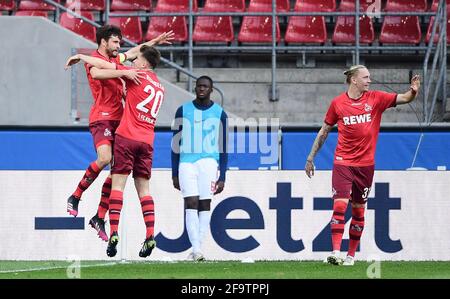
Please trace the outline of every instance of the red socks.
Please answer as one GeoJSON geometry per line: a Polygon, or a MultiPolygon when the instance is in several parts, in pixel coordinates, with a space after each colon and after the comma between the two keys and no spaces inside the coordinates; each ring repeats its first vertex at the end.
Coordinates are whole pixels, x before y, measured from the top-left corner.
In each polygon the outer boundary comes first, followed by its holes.
{"type": "Polygon", "coordinates": [[[352,208],[352,219],[350,225],[349,236],[350,240],[349,245],[348,255],[354,257],[357,248],[364,228],[364,215],[365,209],[364,207],[362,208],[352,208]]]}
{"type": "Polygon", "coordinates": [[[332,241],[333,251],[340,251],[345,222],[345,214],[347,206],[347,203],[346,203],[342,201],[335,201],[333,207],[333,213],[331,221],[331,227],[332,241]]]}
{"type": "Polygon", "coordinates": [[[117,234],[119,223],[120,215],[123,203],[123,192],[118,190],[112,190],[110,195],[109,204],[109,210],[110,232],[110,237],[115,231],[117,234]]]}
{"type": "Polygon", "coordinates": [[[73,194],[76,197],[80,199],[83,193],[92,183],[98,176],[101,171],[101,170],[98,166],[95,161],[90,164],[81,180],[78,185],[77,188],[73,194]]]}
{"type": "Polygon", "coordinates": [[[109,177],[107,177],[104,183],[102,188],[101,199],[98,208],[97,214],[100,219],[104,219],[105,215],[109,208],[109,199],[111,191],[111,187],[112,179],[109,177]]]}
{"type": "MultiPolygon", "coordinates": [[[[110,195],[109,202],[109,209],[110,231],[110,237],[115,231],[117,234],[119,225],[120,215],[123,203],[123,192],[116,190],[112,190],[110,195]]],[[[154,219],[155,221],[154,212],[154,204],[152,196],[143,196],[140,200],[142,211],[146,228],[146,238],[148,238],[154,234],[154,219]]]]}
{"type": "Polygon", "coordinates": [[[145,224],[146,226],[146,239],[153,235],[154,233],[154,223],[155,219],[154,210],[154,205],[153,198],[150,196],[145,196],[141,198],[140,197],[140,201],[143,215],[145,224]]]}

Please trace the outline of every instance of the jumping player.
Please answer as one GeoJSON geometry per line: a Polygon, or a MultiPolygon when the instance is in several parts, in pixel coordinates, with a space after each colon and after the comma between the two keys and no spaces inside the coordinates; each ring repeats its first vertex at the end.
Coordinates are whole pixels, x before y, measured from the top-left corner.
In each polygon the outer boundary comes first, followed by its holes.
{"type": "MultiPolygon", "coordinates": [[[[141,257],[149,256],[156,245],[154,238],[154,203],[149,191],[149,181],[151,174],[153,151],[154,129],[156,118],[162,103],[164,95],[164,89],[153,70],[158,64],[160,60],[160,52],[153,47],[141,46],[140,53],[133,63],[133,68],[139,70],[140,84],[126,78],[127,90],[125,109],[124,114],[116,131],[114,151],[114,162],[112,166],[112,186],[109,211],[111,230],[106,254],[111,257],[115,256],[117,252],[116,247],[119,241],[118,231],[119,221],[123,200],[123,193],[128,176],[132,170],[135,184],[141,204],[146,230],[146,237],[143,245],[139,253],[141,257]]],[[[132,69],[121,65],[117,65],[94,57],[78,54],[69,59],[66,65],[69,66],[81,60],[100,68],[118,72],[132,69]]]]}
{"type": "MultiPolygon", "coordinates": [[[[123,109],[122,98],[124,97],[123,82],[119,77],[124,77],[137,82],[139,76],[135,70],[123,70],[119,71],[108,69],[101,69],[89,64],[85,64],[86,72],[94,100],[89,117],[89,128],[92,135],[97,154],[97,159],[90,164],[74,192],[67,200],[67,210],[70,215],[78,216],[78,206],[83,193],[93,182],[97,177],[103,168],[110,164],[112,158],[114,139],[114,135],[123,113],[123,109]]],[[[167,32],[150,41],[131,49],[124,53],[118,53],[122,36],[119,28],[111,25],[106,25],[97,29],[96,37],[99,48],[90,55],[96,57],[105,61],[120,64],[126,60],[132,60],[136,58],[142,45],[150,45],[168,43],[173,39],[173,31],[167,32]]],[[[108,237],[105,231],[105,225],[104,218],[109,206],[109,199],[111,188],[111,176],[109,175],[103,184],[100,201],[97,212],[90,220],[89,224],[95,229],[102,240],[107,241],[108,237]]]]}

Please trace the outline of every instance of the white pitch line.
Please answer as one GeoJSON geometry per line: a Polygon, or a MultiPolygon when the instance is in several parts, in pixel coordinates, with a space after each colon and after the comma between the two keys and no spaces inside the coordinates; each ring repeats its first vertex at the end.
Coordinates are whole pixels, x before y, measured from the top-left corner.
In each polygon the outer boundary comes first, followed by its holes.
{"type": "MultiPolygon", "coordinates": [[[[0,271],[0,274],[14,273],[25,272],[44,271],[49,270],[61,269],[65,269],[72,265],[66,265],[68,266],[48,267],[34,268],[26,269],[8,270],[0,271]]],[[[81,268],[98,267],[111,266],[119,264],[117,262],[113,262],[111,263],[94,264],[90,265],[82,265],[78,266],[81,268]]]]}

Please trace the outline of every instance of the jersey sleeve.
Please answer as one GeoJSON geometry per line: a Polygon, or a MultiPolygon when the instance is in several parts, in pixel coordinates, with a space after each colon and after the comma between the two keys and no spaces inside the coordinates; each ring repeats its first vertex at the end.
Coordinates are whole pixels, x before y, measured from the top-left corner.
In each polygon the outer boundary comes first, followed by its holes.
{"type": "Polygon", "coordinates": [[[333,126],[337,123],[338,119],[338,115],[336,111],[335,102],[334,100],[333,100],[330,105],[328,110],[326,114],[324,122],[329,125],[332,126],[333,126]]]}
{"type": "Polygon", "coordinates": [[[92,68],[92,65],[88,64],[89,63],[84,63],[85,69],[87,73],[90,73],[90,69],[92,68]]]}
{"type": "Polygon", "coordinates": [[[379,110],[384,111],[389,108],[394,107],[396,106],[396,102],[397,94],[395,93],[390,93],[382,91],[375,91],[374,90],[376,99],[377,105],[379,105],[379,110]]]}
{"type": "Polygon", "coordinates": [[[180,157],[180,147],[182,127],[183,110],[183,106],[180,106],[177,110],[175,114],[174,122],[172,126],[172,130],[173,134],[172,138],[171,153],[172,176],[173,177],[178,177],[178,173],[180,157]]]}
{"type": "Polygon", "coordinates": [[[219,156],[219,172],[220,172],[218,181],[222,181],[225,182],[226,173],[228,166],[228,154],[227,150],[228,142],[228,117],[224,110],[222,110],[221,119],[220,117],[221,123],[221,128],[219,136],[219,147],[220,151],[219,156]]]}

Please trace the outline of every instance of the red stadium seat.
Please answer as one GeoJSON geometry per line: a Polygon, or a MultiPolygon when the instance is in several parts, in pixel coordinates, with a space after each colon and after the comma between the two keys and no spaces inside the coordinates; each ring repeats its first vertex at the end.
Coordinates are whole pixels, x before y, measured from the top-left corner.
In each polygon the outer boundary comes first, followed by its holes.
{"type": "Polygon", "coordinates": [[[323,16],[294,16],[289,19],[288,26],[286,32],[285,39],[286,43],[324,43],[327,39],[327,35],[326,31],[325,20],[323,16]]]}
{"type": "Polygon", "coordinates": [[[245,0],[206,0],[206,2],[204,6],[204,11],[225,12],[241,12],[245,11],[245,0]]]}
{"type": "Polygon", "coordinates": [[[15,6],[15,1],[13,0],[1,0],[0,3],[0,11],[3,10],[9,11],[14,10],[15,6]]]}
{"type": "Polygon", "coordinates": [[[420,11],[425,11],[427,7],[427,0],[387,0],[385,10],[390,12],[394,12],[411,11],[409,12],[415,11],[419,12],[420,11]]]}
{"type": "MultiPolygon", "coordinates": [[[[380,43],[385,43],[418,44],[421,39],[421,32],[418,16],[387,16],[384,20],[381,31],[380,38],[380,43]]],[[[386,4],[385,10],[389,12],[398,11],[425,11],[427,6],[426,0],[388,0],[386,4]]]]}
{"type": "MultiPolygon", "coordinates": [[[[22,0],[20,2],[18,10],[39,10],[54,11],[55,9],[55,7],[49,4],[42,0],[22,0]]],[[[54,1],[60,3],[60,0],[59,0],[54,1]]]]}
{"type": "MultiPolygon", "coordinates": [[[[430,11],[436,12],[438,7],[438,4],[440,0],[433,0],[433,2],[431,6],[430,11]]],[[[450,16],[448,16],[450,12],[450,0],[446,0],[447,16],[448,17],[450,16]]]]}
{"type": "MultiPolygon", "coordinates": [[[[248,9],[249,12],[268,12],[272,11],[272,0],[250,0],[250,3],[248,9]]],[[[277,12],[286,12],[290,10],[290,7],[289,0],[276,0],[276,8],[277,12]]]]}
{"type": "Polygon", "coordinates": [[[36,11],[26,10],[24,11],[17,11],[15,14],[15,16],[36,16],[48,18],[48,12],[46,11],[36,11]]]}
{"type": "MultiPolygon", "coordinates": [[[[272,17],[260,16],[244,16],[240,31],[238,37],[238,41],[244,43],[272,43],[272,17]]],[[[276,41],[279,42],[280,40],[280,30],[279,25],[277,19],[276,26],[276,41]]]]}
{"type": "Polygon", "coordinates": [[[158,36],[163,33],[168,31],[173,30],[174,34],[173,42],[183,42],[187,40],[188,36],[187,26],[186,22],[185,17],[181,16],[175,16],[171,17],[170,16],[166,17],[154,17],[150,18],[150,23],[146,35],[145,39],[150,40],[158,36]]]}
{"type": "MultiPolygon", "coordinates": [[[[80,19],[74,17],[65,12],[61,14],[60,25],[92,41],[96,42],[96,28],[80,19]]],[[[81,16],[93,21],[93,13],[89,11],[81,11],[81,16]]]]}
{"type": "MultiPolygon", "coordinates": [[[[187,25],[185,17],[181,16],[169,16],[165,17],[151,17],[149,26],[146,35],[145,39],[150,40],[167,31],[173,30],[174,34],[173,42],[183,42],[187,40],[188,36],[187,25]]],[[[155,8],[154,12],[185,12],[189,11],[189,0],[159,0],[155,8]]],[[[197,1],[193,0],[193,11],[197,11],[197,1]]]]}
{"type": "MultiPolygon", "coordinates": [[[[285,35],[285,41],[288,43],[325,43],[327,39],[327,33],[325,23],[325,18],[322,16],[294,16],[289,18],[288,26],[285,35]]],[[[326,1],[322,0],[318,1],[306,0],[298,0],[294,7],[294,11],[302,12],[311,11],[330,11],[335,9],[335,5],[334,1],[326,1]]]]}
{"type": "MultiPolygon", "coordinates": [[[[347,45],[348,43],[355,44],[355,17],[351,16],[338,16],[335,27],[332,39],[332,42],[338,44],[342,43],[347,45]]],[[[373,42],[375,37],[372,19],[366,15],[359,16],[360,38],[360,43],[368,44],[373,42]]],[[[345,4],[340,6],[340,11],[355,11],[355,6],[353,0],[351,4],[345,4]]],[[[360,11],[367,11],[367,2],[361,0],[360,11]]]]}
{"type": "MultiPolygon", "coordinates": [[[[338,44],[342,43],[347,44],[349,43],[354,44],[355,42],[355,17],[351,16],[339,16],[336,23],[332,39],[332,42],[338,44]]],[[[368,44],[373,42],[375,37],[374,32],[373,26],[371,18],[365,15],[359,17],[360,35],[360,43],[368,44]]]]}
{"type": "MultiPolygon", "coordinates": [[[[430,39],[432,31],[432,29],[435,17],[431,17],[431,19],[428,28],[426,38],[426,43],[428,43],[430,39]]],[[[447,45],[449,45],[450,43],[450,20],[448,17],[447,20],[447,25],[446,29],[447,41],[447,45]]],[[[438,41],[439,33],[440,32],[438,26],[436,29],[434,40],[435,44],[438,41]]]]}
{"type": "Polygon", "coordinates": [[[417,16],[386,16],[383,23],[380,36],[379,43],[405,44],[418,44],[421,39],[421,30],[419,25],[419,21],[417,16]]]}
{"type": "MultiPolygon", "coordinates": [[[[110,17],[109,23],[116,26],[120,28],[122,33],[122,36],[136,43],[140,43],[143,38],[141,22],[139,17],[110,17]]],[[[114,13],[127,13],[124,11],[114,11],[114,13]]]]}
{"type": "MultiPolygon", "coordinates": [[[[249,43],[272,43],[272,17],[266,16],[244,16],[243,19],[238,37],[238,42],[249,43]]],[[[248,9],[249,12],[272,12],[272,0],[251,0],[248,9]]],[[[289,0],[277,0],[276,4],[278,12],[284,12],[289,10],[289,0]]],[[[280,42],[280,30],[277,18],[276,25],[276,41],[280,42]]]]}
{"type": "Polygon", "coordinates": [[[335,0],[297,0],[295,4],[294,11],[310,11],[315,12],[313,11],[320,12],[334,12],[336,9],[336,4],[335,0]]]}
{"type": "MultiPolygon", "coordinates": [[[[228,43],[233,41],[234,37],[233,25],[231,16],[198,16],[193,33],[193,40],[196,42],[223,42],[228,43]]],[[[245,4],[244,0],[207,0],[203,9],[204,12],[239,12],[245,10],[245,4]]]]}
{"type": "Polygon", "coordinates": [[[84,10],[90,10],[101,11],[105,10],[105,0],[67,0],[66,5],[66,7],[73,9],[84,10]]]}
{"type": "MultiPolygon", "coordinates": [[[[189,0],[159,0],[155,9],[155,11],[164,12],[185,12],[189,11],[189,0]]],[[[193,11],[197,11],[197,0],[193,0],[193,11]]]]}
{"type": "Polygon", "coordinates": [[[111,10],[112,10],[119,11],[117,10],[126,11],[150,11],[152,7],[152,1],[150,0],[113,0],[111,6],[111,10]]]}
{"type": "Polygon", "coordinates": [[[199,16],[195,25],[193,36],[193,40],[196,42],[232,42],[234,38],[234,34],[231,16],[199,16]]]}

